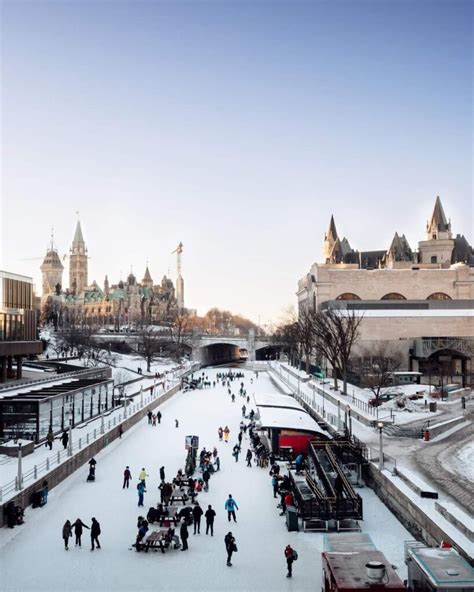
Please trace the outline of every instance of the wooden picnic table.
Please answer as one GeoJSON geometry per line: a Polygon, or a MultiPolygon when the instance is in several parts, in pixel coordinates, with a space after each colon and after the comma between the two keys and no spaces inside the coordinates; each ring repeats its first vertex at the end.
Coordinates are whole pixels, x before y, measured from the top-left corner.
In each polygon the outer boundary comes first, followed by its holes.
{"type": "Polygon", "coordinates": [[[176,502],[182,502],[184,506],[189,499],[189,496],[184,492],[179,491],[177,492],[173,492],[173,493],[170,497],[170,505],[172,505],[176,502]]]}
{"type": "Polygon", "coordinates": [[[155,531],[152,531],[147,537],[144,543],[145,548],[145,552],[147,552],[151,549],[156,550],[160,549],[163,554],[169,545],[169,543],[165,540],[165,536],[168,530],[159,530],[155,531]]]}

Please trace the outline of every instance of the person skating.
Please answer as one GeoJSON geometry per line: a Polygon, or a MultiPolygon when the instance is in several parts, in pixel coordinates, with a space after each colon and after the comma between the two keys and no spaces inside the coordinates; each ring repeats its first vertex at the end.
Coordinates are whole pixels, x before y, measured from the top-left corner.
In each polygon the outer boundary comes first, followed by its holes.
{"type": "Polygon", "coordinates": [[[139,507],[144,505],[144,493],[146,492],[145,483],[144,481],[140,481],[137,485],[138,495],[138,505],[139,507]]]}
{"type": "Polygon", "coordinates": [[[197,534],[201,534],[200,533],[201,518],[203,514],[203,511],[198,502],[197,501],[193,509],[193,517],[194,533],[192,534],[196,534],[196,530],[197,530],[197,534]]]}
{"type": "Polygon", "coordinates": [[[228,426],[226,425],[223,431],[224,435],[224,441],[227,443],[229,439],[230,430],[228,426]]]}
{"type": "Polygon", "coordinates": [[[161,422],[161,418],[162,416],[161,411],[158,411],[156,415],[158,423],[159,425],[161,422]]]}
{"type": "Polygon", "coordinates": [[[224,540],[227,553],[227,561],[226,565],[228,566],[232,566],[231,560],[232,558],[233,553],[237,550],[236,542],[232,532],[228,532],[224,540]]]}
{"type": "Polygon", "coordinates": [[[247,467],[251,467],[252,466],[251,464],[252,456],[252,452],[249,448],[246,455],[247,467]]]}
{"type": "Polygon", "coordinates": [[[75,540],[75,546],[77,546],[81,547],[81,539],[83,531],[83,528],[89,529],[89,527],[82,522],[80,518],[77,518],[75,522],[70,526],[74,528],[75,540]]]}
{"type": "Polygon", "coordinates": [[[292,565],[294,561],[298,558],[297,552],[292,548],[290,544],[288,544],[285,549],[284,552],[285,557],[287,562],[287,577],[292,577],[292,565]]]}
{"type": "Polygon", "coordinates": [[[152,423],[152,418],[153,414],[151,410],[147,413],[148,420],[148,424],[151,425],[152,423]]]}
{"type": "Polygon", "coordinates": [[[124,475],[123,488],[129,488],[129,482],[131,478],[131,472],[129,466],[126,466],[126,468],[124,471],[124,475]]]}
{"type": "Polygon", "coordinates": [[[239,510],[238,506],[236,502],[233,498],[231,494],[229,494],[229,496],[225,503],[225,510],[227,510],[228,514],[228,519],[229,523],[231,520],[231,516],[233,519],[235,523],[236,521],[236,517],[235,510],[239,510]]]}
{"type": "Polygon", "coordinates": [[[242,440],[242,431],[240,431],[238,435],[238,439],[239,445],[240,447],[242,440]]]}
{"type": "Polygon", "coordinates": [[[245,417],[246,409],[246,405],[244,404],[241,409],[242,409],[242,417],[245,417]]]}
{"type": "Polygon", "coordinates": [[[183,521],[180,528],[180,536],[182,543],[182,547],[181,551],[185,551],[188,550],[188,540],[189,534],[187,526],[186,520],[183,520],[183,521]]]}
{"type": "Polygon", "coordinates": [[[148,521],[143,519],[140,523],[138,532],[135,543],[136,551],[139,552],[141,548],[141,544],[149,529],[148,528],[148,521]]]}
{"type": "Polygon", "coordinates": [[[48,445],[50,450],[52,450],[53,443],[54,439],[54,435],[51,427],[50,426],[47,436],[47,445],[48,445]]]}
{"type": "Polygon", "coordinates": [[[240,454],[240,448],[239,444],[236,444],[233,448],[233,455],[235,459],[236,462],[238,462],[239,452],[240,454]]]}
{"type": "Polygon", "coordinates": [[[208,505],[208,508],[205,514],[206,526],[206,535],[208,534],[210,529],[211,535],[212,537],[213,535],[213,529],[214,521],[216,514],[217,513],[213,510],[211,505],[208,505]]]}
{"type": "Polygon", "coordinates": [[[65,549],[65,550],[69,550],[68,544],[70,536],[71,538],[72,536],[72,531],[71,524],[69,520],[66,520],[62,530],[62,537],[64,541],[65,549]]]}
{"type": "Polygon", "coordinates": [[[277,498],[279,486],[279,482],[278,478],[276,474],[273,474],[272,478],[272,482],[273,492],[274,498],[277,498]]]}
{"type": "Polygon", "coordinates": [[[163,465],[159,470],[160,479],[162,483],[165,482],[165,468],[163,465]]]}
{"type": "Polygon", "coordinates": [[[219,441],[222,441],[223,437],[223,428],[221,427],[218,428],[218,433],[219,441]]]}
{"type": "Polygon", "coordinates": [[[63,445],[64,449],[66,449],[68,444],[69,438],[67,431],[63,431],[63,433],[61,437],[61,441],[63,445]]]}
{"type": "Polygon", "coordinates": [[[203,476],[202,476],[204,483],[204,487],[205,491],[207,491],[209,490],[209,486],[210,474],[209,470],[206,468],[203,472],[203,476]]]}
{"type": "Polygon", "coordinates": [[[143,482],[143,483],[146,488],[146,479],[149,475],[146,472],[145,468],[141,468],[143,469],[140,471],[138,479],[143,482]]]}
{"type": "Polygon", "coordinates": [[[101,533],[100,523],[97,521],[95,517],[92,518],[92,523],[90,528],[91,542],[91,551],[94,551],[95,546],[93,545],[96,545],[98,549],[102,549],[101,548],[98,538],[101,533]]]}
{"type": "Polygon", "coordinates": [[[177,428],[179,427],[179,423],[178,419],[175,419],[175,427],[177,428]]]}

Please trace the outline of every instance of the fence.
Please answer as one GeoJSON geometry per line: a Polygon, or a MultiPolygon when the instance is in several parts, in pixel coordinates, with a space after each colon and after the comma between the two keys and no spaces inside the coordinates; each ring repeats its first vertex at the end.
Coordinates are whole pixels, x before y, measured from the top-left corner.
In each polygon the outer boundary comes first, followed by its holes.
{"type": "MultiPolygon", "coordinates": [[[[380,449],[372,447],[367,447],[367,460],[372,463],[377,465],[377,469],[380,464],[380,449]]],[[[384,467],[392,472],[392,474],[395,474],[397,464],[395,458],[383,452],[383,463],[384,467]]]]}

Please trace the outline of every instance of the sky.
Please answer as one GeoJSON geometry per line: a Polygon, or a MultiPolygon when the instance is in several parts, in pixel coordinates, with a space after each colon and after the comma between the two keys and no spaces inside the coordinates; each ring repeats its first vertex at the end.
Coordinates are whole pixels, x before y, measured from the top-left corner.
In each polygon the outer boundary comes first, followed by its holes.
{"type": "Polygon", "coordinates": [[[89,280],[116,282],[132,270],[141,279],[147,260],[155,282],[169,272],[176,278],[174,248],[182,240],[185,304],[201,313],[216,305],[264,322],[277,321],[285,309],[296,301],[297,282],[322,255],[322,242],[332,213],[340,235],[348,238],[353,249],[387,249],[395,232],[405,233],[413,249],[421,239],[438,194],[454,231],[473,241],[472,127],[473,7],[469,1],[377,1],[285,2],[17,1],[1,1],[1,104],[0,109],[1,269],[32,276],[39,291],[41,286],[40,266],[54,226],[54,240],[61,255],[69,252],[78,213],[89,252],[89,280]]]}

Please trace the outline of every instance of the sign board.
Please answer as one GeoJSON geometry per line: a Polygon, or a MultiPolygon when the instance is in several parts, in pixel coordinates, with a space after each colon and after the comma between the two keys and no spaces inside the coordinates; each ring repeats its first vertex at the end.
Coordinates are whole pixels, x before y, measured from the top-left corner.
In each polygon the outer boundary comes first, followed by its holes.
{"type": "Polygon", "coordinates": [[[199,437],[190,435],[185,437],[185,449],[188,450],[192,448],[197,449],[199,446],[199,437]]]}

